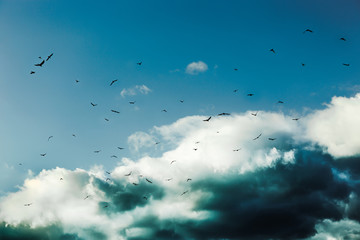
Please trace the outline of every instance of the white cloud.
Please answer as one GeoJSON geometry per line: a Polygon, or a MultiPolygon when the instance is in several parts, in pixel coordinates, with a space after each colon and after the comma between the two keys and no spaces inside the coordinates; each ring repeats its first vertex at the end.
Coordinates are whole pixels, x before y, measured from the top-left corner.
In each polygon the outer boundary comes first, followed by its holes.
{"type": "Polygon", "coordinates": [[[201,61],[197,61],[199,62],[193,62],[187,65],[186,69],[186,73],[193,75],[195,75],[199,73],[204,72],[208,70],[208,68],[207,64],[201,61]]]}
{"type": "Polygon", "coordinates": [[[353,240],[360,239],[360,224],[357,222],[353,220],[345,219],[338,221],[333,221],[329,219],[325,219],[316,225],[316,231],[317,231],[316,235],[310,238],[307,239],[310,240],[341,240],[346,239],[353,240]]]}
{"type": "Polygon", "coordinates": [[[328,153],[335,157],[346,157],[360,154],[360,93],[355,96],[350,98],[342,97],[333,97],[331,103],[327,105],[325,109],[316,111],[308,115],[304,121],[307,138],[323,146],[328,153]]]}
{"type": "Polygon", "coordinates": [[[131,135],[128,137],[128,141],[129,147],[133,150],[137,152],[141,148],[145,147],[149,147],[155,145],[155,140],[154,136],[144,132],[135,132],[135,133],[131,135]]]}
{"type": "Polygon", "coordinates": [[[145,95],[152,91],[152,90],[145,85],[136,85],[136,86],[129,88],[124,88],[120,93],[121,96],[123,97],[130,96],[134,96],[140,93],[141,94],[145,95]]]}

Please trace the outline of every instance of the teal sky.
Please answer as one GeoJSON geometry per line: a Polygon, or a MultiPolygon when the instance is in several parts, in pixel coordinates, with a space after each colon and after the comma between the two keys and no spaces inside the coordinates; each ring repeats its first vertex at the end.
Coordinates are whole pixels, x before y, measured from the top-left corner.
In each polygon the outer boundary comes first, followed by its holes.
{"type": "MultiPolygon", "coordinates": [[[[359,89],[360,63],[360,28],[359,1],[249,1],[105,1],[45,1],[35,0],[13,1],[0,1],[0,188],[2,192],[12,191],[15,185],[21,183],[30,169],[35,173],[58,166],[70,169],[81,168],[87,169],[96,164],[102,165],[106,168],[113,168],[122,157],[136,158],[140,153],[129,151],[128,137],[135,132],[171,123],[182,117],[193,115],[211,116],[223,112],[235,113],[250,110],[282,111],[300,118],[309,109],[318,109],[333,96],[352,96],[359,89]],[[186,74],[185,69],[188,63],[202,61],[207,64],[209,70],[196,75],[186,74]],[[144,85],[151,89],[150,93],[124,97],[120,94],[123,89],[132,88],[144,85]],[[53,52],[53,57],[40,68],[33,65],[42,61],[38,57],[45,58],[53,52]],[[108,86],[113,79],[119,79],[113,86],[108,86]],[[111,113],[110,109],[119,110],[120,114],[111,113]],[[314,33],[302,33],[306,29],[311,29],[314,33]],[[255,93],[253,97],[247,97],[246,93],[255,93]],[[276,104],[278,100],[285,101],[283,105],[276,104]],[[91,107],[90,102],[97,103],[96,107],[91,107]],[[117,146],[126,148],[121,152],[117,146]],[[137,101],[133,106],[128,101],[137,101]],[[269,52],[272,47],[277,53],[269,52]],[[342,36],[348,41],[340,41],[342,36]],[[98,155],[94,150],[102,150],[98,155]],[[40,153],[48,153],[44,158],[40,153]],[[117,154],[118,159],[110,158],[117,154]],[[30,71],[37,71],[30,76],[30,71]]],[[[165,149],[158,147],[153,154],[159,154],[165,149]]]]}

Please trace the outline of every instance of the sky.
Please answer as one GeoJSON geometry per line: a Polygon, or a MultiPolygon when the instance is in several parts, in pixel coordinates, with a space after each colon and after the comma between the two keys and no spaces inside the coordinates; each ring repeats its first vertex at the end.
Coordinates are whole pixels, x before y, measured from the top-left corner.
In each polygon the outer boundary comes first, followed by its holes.
{"type": "Polygon", "coordinates": [[[360,81],[360,46],[360,2],[355,0],[235,1],[128,1],[0,0],[0,239],[283,239],[332,240],[332,239],[360,239],[360,164],[360,81]]]}

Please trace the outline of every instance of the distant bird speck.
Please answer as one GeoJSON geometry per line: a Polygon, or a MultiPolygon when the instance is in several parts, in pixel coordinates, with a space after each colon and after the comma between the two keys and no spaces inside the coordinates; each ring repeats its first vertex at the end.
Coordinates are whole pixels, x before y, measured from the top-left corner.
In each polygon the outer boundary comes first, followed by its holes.
{"type": "Polygon", "coordinates": [[[347,40],[343,37],[342,36],[339,40],[345,41],[347,40]]]}
{"type": "Polygon", "coordinates": [[[248,93],[247,96],[254,96],[254,94],[252,93],[248,93]]]}
{"type": "Polygon", "coordinates": [[[314,32],[310,29],[306,29],[303,33],[310,32],[308,33],[312,33],[314,32]]]}
{"type": "Polygon", "coordinates": [[[138,64],[139,66],[142,65],[142,62],[137,62],[137,66],[138,64]]]}
{"type": "Polygon", "coordinates": [[[152,184],[154,182],[151,181],[147,178],[146,177],[146,181],[152,184]]]}
{"type": "Polygon", "coordinates": [[[52,53],[47,57],[46,61],[48,61],[53,55],[53,53],[52,53]]]}
{"type": "Polygon", "coordinates": [[[45,60],[42,61],[42,62],[38,64],[34,64],[34,66],[38,66],[42,67],[45,62],[45,60]]]}
{"type": "Polygon", "coordinates": [[[53,139],[53,136],[49,136],[48,138],[48,142],[52,137],[53,139]]]}
{"type": "Polygon", "coordinates": [[[119,114],[120,112],[115,110],[111,110],[111,112],[119,114]]]}
{"type": "Polygon", "coordinates": [[[343,63],[343,65],[348,67],[349,66],[351,65],[347,63],[343,63]]]}
{"type": "Polygon", "coordinates": [[[35,71],[31,71],[30,74],[35,74],[35,71]]]}
{"type": "Polygon", "coordinates": [[[41,154],[39,155],[43,157],[46,156],[46,153],[42,153],[44,154],[41,154]]]}
{"type": "Polygon", "coordinates": [[[276,138],[268,138],[268,140],[272,141],[276,140],[276,138]]]}
{"type": "Polygon", "coordinates": [[[275,50],[273,49],[268,50],[272,52],[275,54],[275,50]]]}
{"type": "Polygon", "coordinates": [[[91,104],[93,107],[97,106],[97,104],[91,102],[91,104]]]}
{"type": "Polygon", "coordinates": [[[255,138],[252,140],[256,140],[260,138],[262,134],[260,134],[255,138]]]}
{"type": "Polygon", "coordinates": [[[202,121],[204,121],[209,122],[212,117],[210,115],[210,117],[202,121]]]}

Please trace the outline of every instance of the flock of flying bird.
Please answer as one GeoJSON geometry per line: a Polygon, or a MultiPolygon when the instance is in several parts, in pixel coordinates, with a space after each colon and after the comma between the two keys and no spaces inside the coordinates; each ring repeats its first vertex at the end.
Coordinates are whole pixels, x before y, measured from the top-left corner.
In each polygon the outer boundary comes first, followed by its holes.
{"type": "MultiPolygon", "coordinates": [[[[38,58],[43,60],[39,63],[33,65],[37,67],[42,67],[46,62],[50,60],[54,53],[50,53],[45,60],[40,57],[38,58]]],[[[232,114],[223,112],[216,115],[219,116],[228,116],[232,114]]],[[[310,34],[314,33],[312,29],[307,29],[302,33],[310,33],[310,34]]],[[[263,135],[261,133],[251,140],[255,140],[254,141],[259,139],[263,135]]],[[[202,121],[209,122],[214,116],[210,116],[202,121]]],[[[144,180],[150,184],[154,183],[148,178],[146,176],[144,180]]],[[[111,81],[109,85],[112,86],[119,80],[117,79],[111,81]]],[[[277,138],[272,137],[268,137],[268,141],[275,141],[277,138]]],[[[131,170],[130,172],[124,175],[126,177],[130,177],[133,173],[131,170]]],[[[189,191],[188,189],[180,194],[180,196],[186,195],[189,191]]],[[[117,114],[121,113],[117,110],[111,109],[110,111],[117,114]]],[[[339,40],[344,42],[348,40],[343,37],[339,38],[339,40]]],[[[276,52],[272,47],[269,51],[276,55],[276,52]]],[[[254,93],[248,93],[246,96],[251,97],[255,95],[254,93]]],[[[92,107],[96,107],[98,104],[91,102],[90,103],[92,107]]],[[[34,203],[27,203],[23,205],[29,207],[34,203]]],[[[234,152],[237,152],[241,150],[241,148],[233,149],[234,152]]],[[[139,66],[142,66],[142,61],[135,63],[139,66]]],[[[344,66],[348,67],[351,65],[348,63],[343,63],[344,66]]],[[[255,117],[258,115],[258,112],[250,114],[255,117]]],[[[174,164],[177,160],[171,160],[170,165],[174,164]]],[[[45,157],[47,153],[41,153],[40,156],[45,157]]],[[[137,101],[130,101],[129,104],[135,104],[137,101]]],[[[95,150],[94,153],[100,153],[102,150],[95,150]]],[[[192,179],[187,177],[186,182],[192,181],[192,179]]],[[[136,182],[131,183],[135,186],[140,185],[136,182]]],[[[87,195],[84,199],[85,200],[92,196],[91,195],[87,195]]],[[[106,182],[111,180],[109,176],[105,180],[106,182]]],[[[171,181],[173,178],[168,178],[164,181],[171,181]]],[[[280,100],[276,103],[281,104],[285,104],[280,100]]],[[[148,196],[143,196],[143,199],[148,200],[148,196]]],[[[297,121],[301,118],[293,118],[294,121],[297,121]]],[[[117,158],[117,155],[112,155],[111,158],[117,158]]],[[[111,175],[111,172],[107,171],[106,170],[106,174],[111,175]]],[[[35,71],[30,71],[30,74],[35,74],[35,71]]],[[[53,138],[53,136],[49,136],[48,141],[53,138]]],[[[123,147],[116,147],[120,150],[123,150],[123,147]]],[[[108,208],[108,203],[102,208],[108,208]]],[[[305,63],[301,63],[301,66],[305,67],[305,63]]],[[[233,90],[234,93],[238,92],[238,89],[233,90]]],[[[168,112],[164,108],[161,112],[168,112]]],[[[198,148],[193,148],[194,152],[198,150],[198,148]]],[[[184,100],[180,100],[179,99],[180,103],[184,103],[184,100]]],[[[109,121],[109,119],[104,117],[105,121],[109,121]]],[[[160,144],[160,142],[155,142],[155,145],[160,144]]],[[[235,71],[238,71],[238,68],[234,68],[235,71]]],[[[79,83],[79,80],[75,80],[76,83],[79,83]]],[[[73,137],[76,137],[76,134],[72,134],[73,137]]],[[[139,177],[144,177],[144,176],[140,174],[139,177]]],[[[195,142],[196,145],[200,142],[195,142]]],[[[19,165],[23,165],[20,162],[19,165]]],[[[60,180],[64,180],[62,177],[60,180]]]]}

